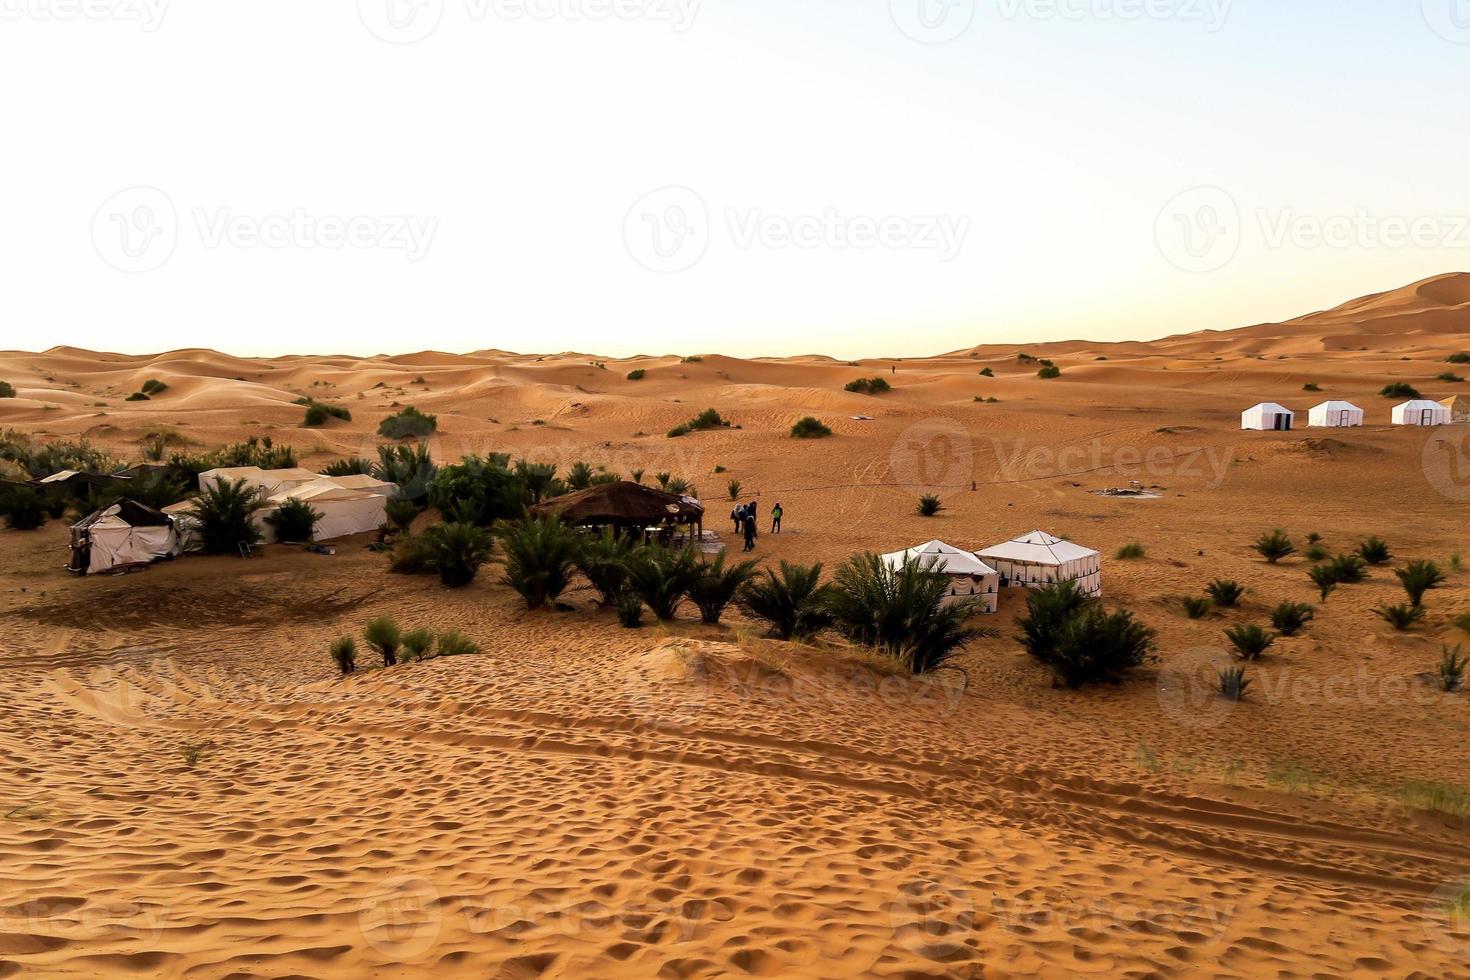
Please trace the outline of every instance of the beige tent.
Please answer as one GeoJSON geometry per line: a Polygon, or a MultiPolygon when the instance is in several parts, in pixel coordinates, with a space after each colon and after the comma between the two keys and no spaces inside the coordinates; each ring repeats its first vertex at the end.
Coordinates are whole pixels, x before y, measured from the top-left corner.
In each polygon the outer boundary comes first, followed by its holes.
{"type": "Polygon", "coordinates": [[[71,559],[67,569],[78,574],[97,574],[128,566],[139,566],[182,553],[173,522],[167,514],[128,499],[123,499],[112,505],[93,513],[71,528],[71,559]]]}
{"type": "Polygon", "coordinates": [[[321,475],[301,468],[265,470],[255,466],[220,468],[204,472],[199,475],[199,487],[201,491],[212,487],[218,480],[230,483],[243,479],[249,487],[259,490],[263,499],[269,499],[283,490],[324,479],[321,475]]]}
{"type": "Polygon", "coordinates": [[[977,611],[987,614],[997,613],[1000,574],[973,554],[938,541],[932,541],[907,550],[882,556],[882,560],[890,569],[899,570],[909,559],[917,559],[921,565],[946,574],[952,582],[947,601],[956,602],[969,598],[977,599],[977,611]]]}
{"type": "Polygon", "coordinates": [[[1095,598],[1102,595],[1099,552],[1037,530],[1014,540],[977,552],[978,557],[994,567],[1000,574],[1003,586],[1017,586],[1039,588],[1059,582],[1075,582],[1082,593],[1095,598]]]}
{"type": "Polygon", "coordinates": [[[389,497],[396,495],[398,489],[396,484],[381,480],[366,473],[346,476],[334,477],[323,477],[319,479],[329,481],[342,488],[367,492],[389,497]]]}
{"type": "Polygon", "coordinates": [[[315,481],[283,490],[270,498],[265,508],[255,514],[254,520],[268,541],[273,539],[272,531],[265,519],[289,499],[297,499],[307,504],[321,515],[316,527],[315,540],[324,541],[378,530],[386,524],[385,508],[388,498],[381,494],[341,487],[329,478],[320,478],[315,481]]]}

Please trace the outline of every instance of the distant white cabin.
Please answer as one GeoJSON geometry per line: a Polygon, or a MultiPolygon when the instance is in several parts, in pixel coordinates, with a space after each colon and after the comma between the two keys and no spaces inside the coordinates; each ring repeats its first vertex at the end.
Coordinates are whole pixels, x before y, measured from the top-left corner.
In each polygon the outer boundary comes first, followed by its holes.
{"type": "Polygon", "coordinates": [[[1242,430],[1287,431],[1294,427],[1295,413],[1281,405],[1276,403],[1262,403],[1251,408],[1242,413],[1242,430]]]}
{"type": "Polygon", "coordinates": [[[1393,410],[1393,424],[1403,426],[1435,426],[1451,424],[1452,419],[1451,409],[1441,403],[1428,400],[1419,399],[1409,401],[1397,406],[1393,410]]]}
{"type": "Polygon", "coordinates": [[[882,556],[882,561],[891,569],[899,569],[909,559],[916,559],[923,565],[950,576],[951,584],[947,602],[952,603],[971,598],[976,599],[978,611],[987,614],[997,613],[1000,582],[1000,573],[975,555],[939,541],[932,541],[907,550],[882,556]]]}
{"type": "Polygon", "coordinates": [[[1062,582],[1075,582],[1083,594],[1098,599],[1102,594],[1099,552],[1037,530],[1018,538],[977,552],[979,558],[996,569],[1001,577],[1001,586],[1040,588],[1062,582]]]}
{"type": "Polygon", "coordinates": [[[1309,427],[1360,427],[1364,425],[1365,413],[1363,409],[1349,402],[1343,401],[1327,401],[1310,409],[1309,418],[1309,427]]]}

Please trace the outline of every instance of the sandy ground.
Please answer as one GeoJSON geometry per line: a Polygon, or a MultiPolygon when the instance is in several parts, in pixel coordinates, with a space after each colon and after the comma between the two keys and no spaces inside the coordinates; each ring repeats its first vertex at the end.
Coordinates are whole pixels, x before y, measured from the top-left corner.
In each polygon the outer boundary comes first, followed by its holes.
{"type": "Polygon", "coordinates": [[[1046,382],[1008,346],[898,362],[641,358],[484,354],[240,359],[201,349],[141,358],[73,350],[0,354],[0,374],[20,395],[0,402],[0,425],[44,436],[85,436],[125,457],[160,428],[201,449],[257,433],[296,446],[310,464],[374,452],[376,423],[399,401],[440,415],[435,458],[495,450],[563,464],[580,459],[695,479],[722,534],[726,480],[787,513],[787,534],[760,539],[760,558],[836,562],[861,549],[895,550],[935,538],[975,549],[1041,527],[1105,551],[1141,541],[1146,559],[1104,562],[1106,597],[1157,628],[1162,662],[1117,689],[1059,692],[1013,641],[1021,595],[1004,595],[994,638],[965,651],[966,684],[889,678],[838,654],[758,642],[742,623],[624,631],[581,590],[570,612],[527,613],[492,570],[456,594],[429,579],[393,577],[359,539],[329,558],[275,546],[253,561],[192,557],[131,576],[78,579],[64,574],[66,528],[0,533],[0,752],[0,976],[571,976],[1470,975],[1470,922],[1445,907],[1470,879],[1470,822],[1424,805],[1415,783],[1470,787],[1470,695],[1438,695],[1424,679],[1470,603],[1470,572],[1429,594],[1426,625],[1399,635],[1370,611],[1403,595],[1387,568],[1333,596],[1301,637],[1278,641],[1241,705],[1211,698],[1204,678],[1228,660],[1222,630],[1288,600],[1317,601],[1299,556],[1268,566],[1247,545],[1272,526],[1345,550],[1378,533],[1402,560],[1470,555],[1470,430],[1392,430],[1379,387],[1401,379],[1440,399],[1458,386],[1434,380],[1449,352],[1470,348],[1470,276],[1437,279],[1297,321],[1143,344],[1035,346],[1065,372],[1046,382]],[[325,646],[380,613],[409,626],[463,630],[483,642],[482,655],[336,679],[325,646]],[[1358,401],[1371,423],[1364,430],[1241,433],[1239,411],[1267,398],[1304,410],[1327,397],[1358,401]],[[1222,576],[1251,587],[1243,606],[1192,622],[1176,601],[1222,576]],[[301,395],[346,403],[355,421],[301,430],[301,395]],[[664,431],[709,406],[742,427],[670,441],[664,431]],[[807,413],[829,423],[833,439],[795,443],[786,430],[807,413]],[[881,373],[895,388],[880,398],[844,393],[846,381],[881,373]],[[930,520],[913,512],[917,493],[940,487],[948,510],[930,520]],[[1160,497],[1127,501],[1093,494],[1136,479],[1160,497]],[[149,403],[121,400],[151,377],[171,387],[149,403]]]}

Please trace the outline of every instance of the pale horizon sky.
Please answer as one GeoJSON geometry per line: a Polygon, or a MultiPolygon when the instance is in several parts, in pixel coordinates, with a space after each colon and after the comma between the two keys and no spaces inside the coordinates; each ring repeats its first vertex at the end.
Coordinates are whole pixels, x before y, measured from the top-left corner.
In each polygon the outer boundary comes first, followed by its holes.
{"type": "Polygon", "coordinates": [[[247,356],[500,348],[533,353],[921,356],[987,343],[1140,339],[1286,319],[1441,273],[1470,269],[1470,135],[1454,113],[1470,74],[1470,0],[774,0],[340,0],[336,3],[188,4],[148,0],[0,0],[0,119],[8,149],[0,201],[3,349],[69,345],[134,354],[203,346],[247,356]]]}

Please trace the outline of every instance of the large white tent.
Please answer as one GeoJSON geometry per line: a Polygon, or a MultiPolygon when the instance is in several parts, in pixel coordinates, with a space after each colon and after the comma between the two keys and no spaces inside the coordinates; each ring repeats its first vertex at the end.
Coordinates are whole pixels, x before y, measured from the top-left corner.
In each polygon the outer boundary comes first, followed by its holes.
{"type": "Polygon", "coordinates": [[[1360,427],[1364,425],[1365,414],[1363,409],[1349,402],[1336,400],[1331,400],[1313,407],[1309,414],[1309,426],[1314,427],[1360,427]]]}
{"type": "Polygon", "coordinates": [[[891,569],[899,569],[909,560],[916,559],[924,566],[948,575],[952,582],[947,602],[955,602],[974,597],[977,601],[978,611],[987,614],[997,613],[1000,573],[972,554],[939,541],[932,541],[907,550],[882,556],[882,561],[891,569]]]}
{"type": "Polygon", "coordinates": [[[1018,538],[977,552],[978,557],[995,568],[1001,576],[1003,586],[1038,588],[1061,582],[1075,582],[1083,594],[1093,597],[1102,596],[1099,552],[1037,530],[1018,538]]]}
{"type": "Polygon", "coordinates": [[[163,558],[179,554],[181,550],[174,524],[167,514],[128,499],[123,499],[110,506],[93,513],[71,527],[71,559],[68,569],[78,574],[99,574],[124,566],[148,564],[163,558]]]}
{"type": "Polygon", "coordinates": [[[247,486],[260,491],[262,499],[269,499],[283,490],[324,479],[321,475],[302,468],[267,470],[254,466],[220,468],[204,472],[199,475],[199,487],[201,491],[211,488],[218,481],[232,483],[243,479],[247,486]]]}
{"type": "Polygon", "coordinates": [[[274,536],[264,518],[274,512],[289,499],[297,499],[307,504],[321,515],[315,530],[315,540],[322,541],[378,530],[386,524],[385,508],[388,499],[385,495],[341,487],[331,478],[319,477],[316,481],[282,490],[267,500],[267,506],[255,515],[256,522],[268,541],[274,536]]]}
{"type": "Polygon", "coordinates": [[[1281,431],[1290,430],[1294,427],[1295,413],[1279,404],[1269,402],[1256,405],[1242,413],[1242,430],[1281,431]]]}
{"type": "Polygon", "coordinates": [[[1434,426],[1450,424],[1452,420],[1452,414],[1450,408],[1438,402],[1420,399],[1409,401],[1397,406],[1393,410],[1393,424],[1404,426],[1434,426]]]}

